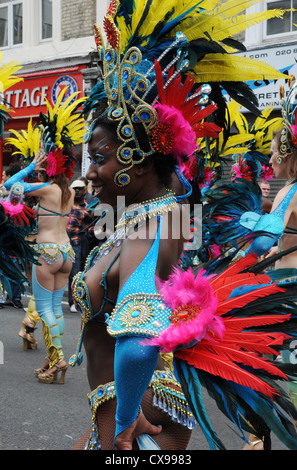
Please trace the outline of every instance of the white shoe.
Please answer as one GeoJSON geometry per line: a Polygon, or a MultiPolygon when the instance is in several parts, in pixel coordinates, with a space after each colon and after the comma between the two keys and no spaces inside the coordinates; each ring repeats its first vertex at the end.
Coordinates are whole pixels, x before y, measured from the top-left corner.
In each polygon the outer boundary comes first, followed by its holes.
{"type": "Polygon", "coordinates": [[[77,313],[77,310],[74,304],[72,306],[71,304],[70,310],[71,312],[76,313],[77,313]]]}

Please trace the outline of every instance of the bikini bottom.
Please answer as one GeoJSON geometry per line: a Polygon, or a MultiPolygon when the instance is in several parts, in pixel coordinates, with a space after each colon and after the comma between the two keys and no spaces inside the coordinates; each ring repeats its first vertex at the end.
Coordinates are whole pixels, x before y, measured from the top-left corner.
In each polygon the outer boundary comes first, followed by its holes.
{"type": "MultiPolygon", "coordinates": [[[[169,371],[155,371],[152,378],[149,386],[153,392],[153,405],[169,415],[173,421],[178,423],[186,427],[191,430],[195,428],[196,422],[194,417],[182,392],[169,387],[171,384],[180,387],[173,374],[169,371]]],[[[101,448],[98,424],[97,423],[97,413],[100,406],[107,401],[116,398],[115,382],[110,382],[104,385],[100,385],[88,395],[88,399],[92,414],[92,425],[89,438],[85,446],[84,450],[100,450],[101,448]]]]}
{"type": "Polygon", "coordinates": [[[47,243],[35,244],[33,247],[48,264],[54,264],[59,260],[62,255],[64,264],[66,262],[68,255],[74,264],[75,258],[75,253],[70,242],[63,245],[55,243],[47,243]]]}

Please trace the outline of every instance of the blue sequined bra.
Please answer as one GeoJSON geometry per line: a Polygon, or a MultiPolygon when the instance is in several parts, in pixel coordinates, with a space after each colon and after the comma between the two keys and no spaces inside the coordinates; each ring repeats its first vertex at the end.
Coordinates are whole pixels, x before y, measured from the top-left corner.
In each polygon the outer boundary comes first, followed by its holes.
{"type": "MultiPolygon", "coordinates": [[[[84,278],[84,272],[79,272],[75,277],[72,284],[72,294],[77,308],[81,315],[82,321],[82,329],[78,345],[76,354],[71,357],[69,363],[73,366],[81,363],[82,359],[81,348],[85,324],[91,321],[107,324],[107,331],[111,336],[126,335],[139,335],[149,337],[158,336],[163,329],[169,326],[170,322],[169,318],[171,314],[171,310],[166,307],[157,291],[155,280],[155,274],[159,251],[159,245],[162,226],[162,217],[158,215],[159,225],[156,237],[149,251],[143,260],[129,278],[119,293],[116,304],[108,297],[108,288],[106,276],[110,268],[120,254],[118,253],[102,276],[100,284],[104,289],[105,294],[99,311],[94,313],[92,307],[88,288],[84,278]],[[104,311],[106,303],[112,304],[115,307],[110,315],[106,314],[106,323],[98,318],[104,311]]],[[[96,256],[96,250],[94,250],[92,255],[88,260],[86,269],[91,266],[96,256]]]]}
{"type": "Polygon", "coordinates": [[[163,329],[169,326],[170,322],[169,318],[171,314],[171,310],[165,305],[160,295],[157,291],[155,280],[155,274],[159,251],[159,245],[162,226],[162,217],[158,217],[159,225],[156,237],[148,253],[123,286],[119,293],[116,306],[110,316],[107,316],[107,331],[111,336],[128,335],[137,335],[149,337],[158,336],[163,329]]]}

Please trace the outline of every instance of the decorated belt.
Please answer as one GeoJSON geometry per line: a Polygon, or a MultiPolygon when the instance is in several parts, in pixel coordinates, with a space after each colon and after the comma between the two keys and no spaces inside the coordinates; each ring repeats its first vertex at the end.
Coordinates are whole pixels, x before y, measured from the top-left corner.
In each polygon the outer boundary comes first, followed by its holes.
{"type": "MultiPolygon", "coordinates": [[[[196,424],[195,419],[181,390],[176,390],[168,386],[171,385],[180,386],[172,372],[168,371],[155,371],[152,378],[149,386],[153,391],[153,405],[171,416],[171,419],[190,429],[194,428],[196,424]]],[[[94,390],[87,395],[92,413],[92,420],[95,424],[98,408],[105,402],[116,397],[115,384],[114,382],[110,382],[104,385],[100,385],[94,390]]]]}

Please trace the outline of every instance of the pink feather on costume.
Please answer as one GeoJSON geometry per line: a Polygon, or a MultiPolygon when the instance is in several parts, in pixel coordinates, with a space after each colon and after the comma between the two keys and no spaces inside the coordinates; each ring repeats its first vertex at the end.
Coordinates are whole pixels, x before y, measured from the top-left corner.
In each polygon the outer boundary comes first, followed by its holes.
{"type": "Polygon", "coordinates": [[[208,281],[209,277],[203,277],[204,271],[200,270],[196,277],[191,268],[185,272],[177,268],[169,278],[168,281],[162,282],[158,279],[159,288],[159,292],[167,306],[174,311],[180,307],[186,312],[190,307],[194,307],[198,310],[194,318],[182,320],[177,324],[172,322],[170,326],[161,332],[157,338],[145,340],[142,344],[157,346],[164,352],[171,352],[183,345],[189,345],[195,342],[200,341],[204,338],[210,341],[214,341],[222,338],[225,328],[222,320],[216,314],[218,304],[218,300],[213,291],[212,287],[208,281]]]}
{"type": "MultiPolygon", "coordinates": [[[[152,107],[157,110],[158,114],[158,121],[165,123],[170,126],[174,136],[175,141],[174,146],[171,152],[175,155],[177,159],[181,159],[181,155],[186,155],[190,158],[194,153],[197,149],[197,138],[195,133],[192,127],[189,122],[185,119],[181,111],[174,107],[166,104],[157,103],[152,107]]],[[[178,163],[182,164],[182,160],[178,163]]]]}
{"type": "Polygon", "coordinates": [[[57,162],[52,152],[51,151],[48,155],[47,160],[47,168],[46,173],[47,173],[49,177],[51,177],[55,175],[57,170],[57,162]]]}

